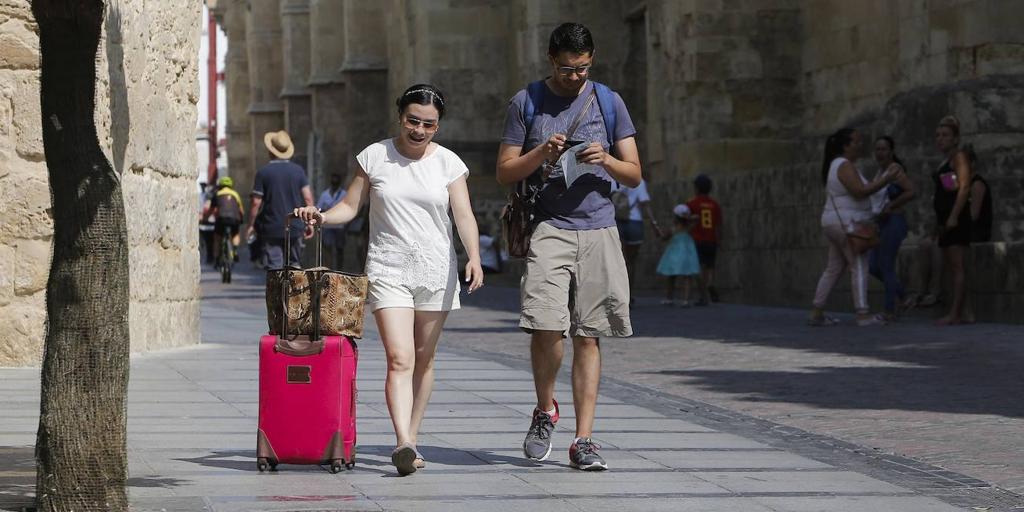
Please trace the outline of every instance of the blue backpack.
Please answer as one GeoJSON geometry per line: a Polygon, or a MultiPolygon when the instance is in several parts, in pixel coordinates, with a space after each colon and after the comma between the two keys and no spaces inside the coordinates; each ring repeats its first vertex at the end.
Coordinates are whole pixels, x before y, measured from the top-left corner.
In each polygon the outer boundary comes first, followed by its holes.
{"type": "MultiPolygon", "coordinates": [[[[614,92],[607,85],[591,80],[596,92],[597,102],[601,112],[605,127],[609,150],[610,151],[614,143],[614,137],[616,122],[616,116],[614,98],[614,92]]],[[[528,137],[537,111],[542,107],[546,87],[544,79],[530,83],[527,87],[527,96],[524,106],[525,137],[528,137]]]]}

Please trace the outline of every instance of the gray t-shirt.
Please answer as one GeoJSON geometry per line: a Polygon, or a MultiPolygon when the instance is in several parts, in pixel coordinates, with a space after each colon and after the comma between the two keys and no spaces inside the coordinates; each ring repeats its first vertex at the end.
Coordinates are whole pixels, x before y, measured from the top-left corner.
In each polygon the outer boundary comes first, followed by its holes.
{"type": "MultiPolygon", "coordinates": [[[[601,143],[605,150],[609,150],[601,109],[595,100],[574,134],[565,133],[591,93],[593,85],[589,80],[583,92],[575,97],[560,97],[545,87],[544,101],[537,108],[529,135],[525,134],[524,107],[527,97],[527,90],[520,90],[511,100],[507,109],[502,143],[522,147],[524,153],[545,142],[555,133],[563,133],[571,140],[601,143]]],[[[560,229],[577,230],[600,229],[616,225],[614,207],[610,200],[613,180],[604,169],[578,178],[567,191],[561,169],[556,167],[541,188],[535,208],[535,221],[548,223],[560,229]]],[[[635,135],[636,131],[625,105],[620,96],[616,93],[613,107],[616,111],[615,142],[635,135]]],[[[533,174],[530,179],[540,180],[540,172],[533,174]]]]}

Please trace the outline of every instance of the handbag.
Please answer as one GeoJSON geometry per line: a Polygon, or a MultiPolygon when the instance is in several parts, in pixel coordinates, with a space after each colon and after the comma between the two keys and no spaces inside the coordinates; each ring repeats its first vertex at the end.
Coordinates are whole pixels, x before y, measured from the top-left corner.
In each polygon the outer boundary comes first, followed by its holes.
{"type": "Polygon", "coordinates": [[[856,221],[847,225],[843,221],[832,195],[826,190],[834,210],[852,250],[856,254],[864,254],[881,243],[880,232],[877,223],[870,221],[856,221]]]}
{"type": "MultiPolygon", "coordinates": [[[[505,206],[502,211],[501,220],[505,246],[510,257],[517,258],[524,258],[529,254],[530,242],[535,224],[533,220],[535,203],[542,185],[530,185],[527,178],[516,184],[510,192],[505,206]]],[[[592,89],[590,94],[585,104],[577,114],[566,133],[568,140],[574,134],[582,118],[589,110],[596,96],[596,89],[592,89]]]]}
{"type": "MultiPolygon", "coordinates": [[[[367,275],[355,274],[332,270],[322,265],[322,236],[320,226],[316,225],[316,267],[306,269],[296,266],[267,271],[266,300],[269,333],[283,336],[296,335],[316,336],[323,335],[342,335],[354,338],[361,338],[363,334],[364,309],[368,286],[367,275]]],[[[285,255],[290,254],[290,222],[286,222],[285,255]]]]}

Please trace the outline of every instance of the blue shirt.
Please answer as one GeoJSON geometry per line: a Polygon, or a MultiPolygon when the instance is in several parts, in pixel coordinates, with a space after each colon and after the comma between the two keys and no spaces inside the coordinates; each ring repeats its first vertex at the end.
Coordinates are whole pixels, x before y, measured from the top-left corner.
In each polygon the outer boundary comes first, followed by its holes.
{"type": "MultiPolygon", "coordinates": [[[[255,227],[262,238],[281,239],[285,238],[285,219],[295,208],[306,206],[301,189],[309,185],[304,169],[300,166],[287,160],[273,160],[257,171],[252,194],[262,198],[263,203],[255,222],[255,227]]],[[[291,237],[297,237],[303,233],[304,225],[302,220],[292,220],[291,237]]]]}
{"type": "MultiPolygon", "coordinates": [[[[573,134],[565,133],[590,96],[593,86],[589,80],[580,95],[573,97],[558,96],[546,87],[543,104],[535,106],[537,109],[529,135],[525,133],[524,106],[527,99],[526,89],[520,90],[510,101],[507,110],[502,143],[522,147],[524,153],[547,141],[555,133],[566,134],[569,139],[590,142],[598,142],[608,151],[608,140],[600,107],[595,100],[573,134]]],[[[577,230],[601,229],[616,226],[614,207],[610,199],[613,180],[604,169],[578,178],[567,190],[561,169],[556,168],[542,185],[535,208],[535,221],[548,223],[560,229],[577,230]]],[[[616,142],[635,135],[636,131],[625,105],[616,92],[614,105],[602,108],[614,108],[616,112],[615,134],[611,139],[616,142]]],[[[540,180],[539,171],[528,179],[540,180]]]]}

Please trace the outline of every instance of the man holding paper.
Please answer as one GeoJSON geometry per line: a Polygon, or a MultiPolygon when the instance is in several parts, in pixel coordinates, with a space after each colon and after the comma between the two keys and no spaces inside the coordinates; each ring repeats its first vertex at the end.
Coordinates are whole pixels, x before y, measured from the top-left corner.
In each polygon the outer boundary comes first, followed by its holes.
{"type": "Polygon", "coordinates": [[[533,232],[521,287],[521,328],[532,335],[531,349],[537,404],[523,447],[527,458],[546,461],[551,452],[551,436],[559,416],[553,389],[563,353],[562,337],[569,336],[573,339],[573,398],[576,414],[576,435],[569,449],[569,465],[582,470],[608,469],[591,438],[601,369],[599,338],[632,336],[629,314],[629,285],[610,197],[613,181],[633,188],[641,182],[641,168],[634,137],[636,132],[622,98],[604,85],[588,80],[594,57],[594,44],[588,28],[576,23],[564,23],[552,32],[547,53],[552,75],[519,91],[509,102],[497,167],[497,180],[503,184],[518,184],[535,193],[533,232]]]}

